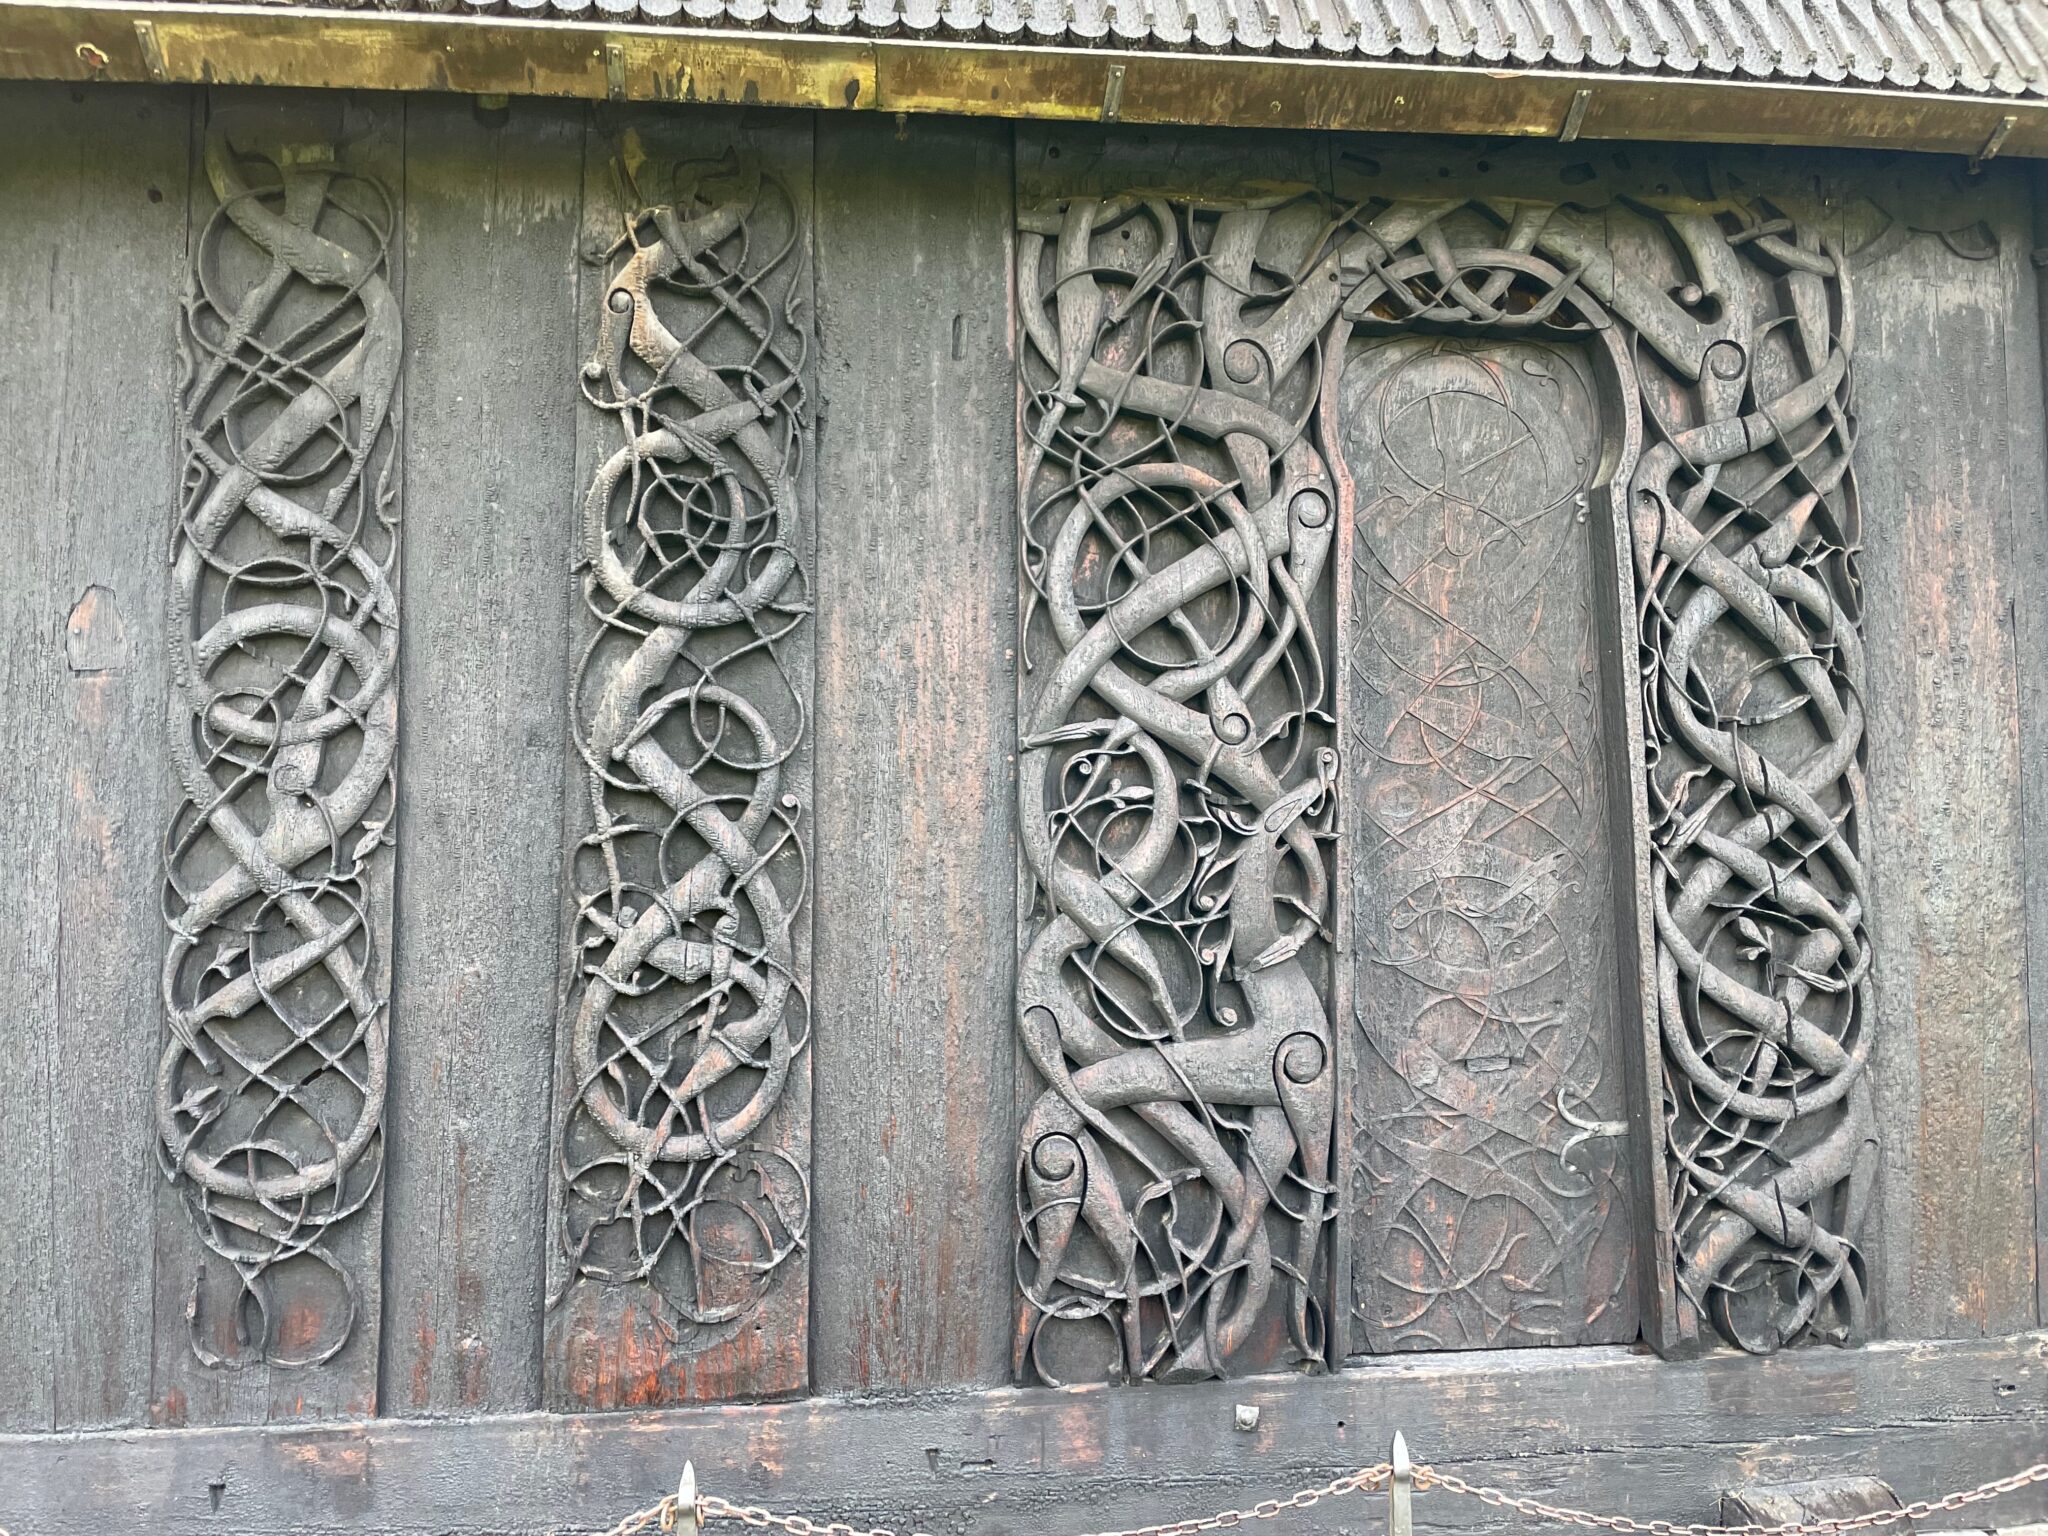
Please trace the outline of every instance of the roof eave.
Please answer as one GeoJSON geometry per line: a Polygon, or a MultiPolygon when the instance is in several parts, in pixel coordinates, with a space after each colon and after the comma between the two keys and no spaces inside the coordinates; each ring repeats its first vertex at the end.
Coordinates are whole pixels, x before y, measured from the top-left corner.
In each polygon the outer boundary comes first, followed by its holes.
{"type": "Polygon", "coordinates": [[[944,113],[1048,120],[1651,141],[1891,148],[1967,155],[2048,157],[2048,102],[2040,99],[1586,71],[1484,68],[1291,56],[1048,47],[754,30],[700,29],[270,5],[125,3],[121,0],[0,0],[0,78],[260,85],[741,104],[896,113],[944,113]]]}

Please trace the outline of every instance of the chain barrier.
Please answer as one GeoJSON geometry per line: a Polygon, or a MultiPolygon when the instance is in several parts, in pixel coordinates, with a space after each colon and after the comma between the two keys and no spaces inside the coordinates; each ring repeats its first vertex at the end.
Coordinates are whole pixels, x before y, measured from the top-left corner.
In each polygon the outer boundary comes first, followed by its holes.
{"type": "Polygon", "coordinates": [[[1473,1485],[1456,1476],[1418,1465],[1415,1476],[1418,1491],[1432,1486],[1535,1519],[1626,1533],[1630,1536],[1834,1536],[1839,1533],[1878,1529],[1987,1501],[2031,1484],[2048,1482],[2048,1462],[2039,1463],[2014,1474],[1931,1500],[1922,1500],[1896,1508],[1801,1523],[1724,1525],[1636,1520],[1630,1517],[1601,1515],[1567,1506],[1555,1506],[1530,1498],[1513,1496],[1495,1488],[1473,1485]]]}
{"type": "MultiPolygon", "coordinates": [[[[1423,1463],[1412,1468],[1412,1491],[1441,1490],[1533,1519],[1637,1536],[1832,1536],[1879,1529],[1988,1501],[2033,1484],[2048,1482],[2048,1462],[2041,1462],[2005,1477],[1897,1508],[1808,1522],[1726,1525],[1636,1519],[1552,1504],[1467,1481],[1423,1463]]],[[[693,1472],[687,1468],[681,1490],[625,1517],[601,1536],[636,1536],[653,1528],[672,1536],[697,1536],[704,1524],[728,1520],[753,1529],[779,1531],[785,1536],[930,1536],[924,1532],[898,1532],[885,1527],[862,1528],[840,1521],[821,1522],[696,1493],[693,1472]]],[[[1229,1509],[1172,1522],[1088,1533],[1084,1536],[1193,1536],[1272,1518],[1354,1493],[1395,1489],[1394,1464],[1384,1462],[1246,1509],[1229,1509]]]]}

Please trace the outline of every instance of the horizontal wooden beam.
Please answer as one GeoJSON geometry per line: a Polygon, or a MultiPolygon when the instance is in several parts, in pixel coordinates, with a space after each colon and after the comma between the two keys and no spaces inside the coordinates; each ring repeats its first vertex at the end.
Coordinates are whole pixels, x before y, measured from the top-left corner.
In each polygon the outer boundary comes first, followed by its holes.
{"type": "MultiPolygon", "coordinates": [[[[528,1415],[462,1422],[376,1421],[318,1428],[140,1431],[0,1439],[0,1527],[47,1536],[136,1528],[167,1536],[274,1532],[460,1536],[597,1529],[675,1489],[684,1460],[694,1460],[701,1491],[809,1516],[973,1536],[1013,1531],[1055,1536],[1245,1506],[1384,1458],[1393,1430],[1403,1429],[1418,1460],[1520,1493],[1646,1518],[1713,1519],[1724,1488],[1852,1475],[1882,1477],[1908,1501],[1999,1476],[2040,1459],[2048,1439],[2048,1333],[2003,1339],[1801,1350],[1762,1360],[1724,1354],[1679,1364],[1613,1348],[1406,1358],[1322,1377],[1288,1376],[1189,1386],[1029,1390],[865,1403],[841,1400],[580,1417],[528,1415]]],[[[1544,1530],[1469,1499],[1434,1491],[1417,1501],[1420,1526],[1471,1533],[1544,1530]]],[[[2048,1488],[2037,1487],[1921,1525],[1923,1529],[2006,1526],[2048,1518],[2048,1488]]],[[[1288,1518],[1287,1532],[1378,1530],[1382,1501],[1361,1494],[1288,1518]]]]}
{"type": "Polygon", "coordinates": [[[0,0],[0,77],[295,86],[700,102],[1061,120],[1656,141],[1899,148],[1974,156],[2048,156],[2048,103],[2036,100],[1680,76],[1460,67],[1289,56],[1130,51],[643,26],[269,5],[162,4],[149,0],[0,0]]]}

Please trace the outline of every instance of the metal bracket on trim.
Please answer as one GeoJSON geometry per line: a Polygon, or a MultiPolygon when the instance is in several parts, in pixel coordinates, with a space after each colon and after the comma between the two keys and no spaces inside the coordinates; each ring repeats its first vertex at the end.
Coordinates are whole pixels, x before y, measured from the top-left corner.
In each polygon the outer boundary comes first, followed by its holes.
{"type": "Polygon", "coordinates": [[[2009,114],[2002,117],[1981,148],[1969,161],[1968,169],[1972,174],[1999,154],[2018,120],[2017,115],[2009,114]]]}
{"type": "Polygon", "coordinates": [[[152,80],[161,82],[168,78],[167,64],[153,21],[145,19],[137,19],[132,23],[145,69],[152,80]]]}
{"type": "Polygon", "coordinates": [[[1560,143],[1570,143],[1576,141],[1580,134],[1593,94],[1589,87],[1576,90],[1569,105],[1558,137],[1560,143]]]}
{"type": "Polygon", "coordinates": [[[1119,62],[1108,66],[1103,95],[1100,117],[1101,122],[1112,123],[1118,121],[1120,112],[1126,73],[1126,64],[1119,62]]]}

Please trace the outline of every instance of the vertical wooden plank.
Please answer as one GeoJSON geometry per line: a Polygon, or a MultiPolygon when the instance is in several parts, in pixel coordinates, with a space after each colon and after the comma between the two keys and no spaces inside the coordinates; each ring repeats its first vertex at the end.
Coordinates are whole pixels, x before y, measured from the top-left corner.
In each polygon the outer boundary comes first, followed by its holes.
{"type": "MultiPolygon", "coordinates": [[[[2009,349],[2036,345],[2014,328],[2024,309],[2030,229],[2002,171],[1968,200],[1996,238],[1997,254],[1970,259],[1971,231],[1954,242],[1923,232],[1874,250],[1856,290],[1868,615],[1871,915],[1883,1038],[1872,1059],[1884,1166],[1878,1282],[1889,1334],[1904,1337],[2000,1333],[2030,1326],[2035,1316],[2034,1107],[2028,1012],[2020,703],[2014,627],[2013,517],[2040,513],[2016,497],[2009,349]]],[[[1942,219],[1922,185],[1906,184],[1887,201],[1909,226],[1942,219]]]]}
{"type": "Polygon", "coordinates": [[[815,1379],[820,1390],[900,1389],[998,1382],[1008,1378],[1013,1244],[1013,1032],[1003,1005],[1014,984],[1013,923],[1015,537],[1014,361],[1009,306],[1013,186],[1008,125],[922,120],[834,122],[821,137],[817,171],[821,370],[819,748],[817,972],[815,1379]]]}
{"type": "Polygon", "coordinates": [[[811,1015],[813,389],[812,128],[810,118],[749,112],[641,110],[595,114],[586,139],[581,249],[606,274],[580,283],[581,383],[590,400],[577,419],[577,507],[562,533],[574,552],[570,717],[576,743],[566,777],[565,1004],[559,1027],[543,1401],[553,1408],[601,1408],[794,1394],[808,1381],[811,1015]]]}
{"type": "MultiPolygon", "coordinates": [[[[2008,372],[2014,491],[2012,498],[2014,613],[2018,648],[2026,916],[2027,989],[2033,1071],[2036,1326],[2048,1324],[2048,403],[2048,268],[2036,264],[2030,293],[2024,281],[2014,317],[2015,332],[2022,331],[2025,303],[2031,298],[2042,349],[2035,357],[2017,342],[2010,350],[2008,372]]],[[[2037,164],[2008,174],[2024,180],[2032,251],[2048,250],[2048,167],[2037,164]]]]}
{"type": "Polygon", "coordinates": [[[206,268],[207,342],[276,385],[217,385],[206,447],[191,446],[181,472],[206,493],[174,548],[203,572],[193,597],[169,601],[173,675],[186,648],[233,632],[223,613],[262,602],[222,583],[244,565],[271,581],[264,597],[327,618],[313,636],[262,618],[241,643],[193,661],[196,696],[236,687],[289,720],[341,713],[349,721],[290,746],[271,734],[249,748],[257,767],[239,776],[220,729],[201,733],[182,695],[169,704],[170,778],[183,750],[243,827],[263,851],[231,852],[226,832],[198,832],[189,802],[175,817],[168,945],[187,1030],[208,1029],[225,1073],[209,1074],[191,1051],[171,1051],[165,1156],[186,1159],[185,1177],[159,1185],[151,1416],[168,1424],[284,1422],[375,1412],[382,1262],[381,1157],[392,1135],[379,1056],[404,1023],[390,1014],[392,895],[390,756],[400,723],[385,652],[400,625],[396,541],[403,522],[402,337],[403,102],[394,97],[216,91],[208,98],[191,196],[194,259],[206,268]],[[292,167],[301,203],[228,190],[234,206],[291,224],[320,210],[316,235],[351,252],[346,259],[282,230],[265,239],[321,279],[291,276],[272,299],[262,295],[281,275],[250,237],[219,225],[217,239],[203,234],[221,204],[205,165],[213,143],[252,189],[275,186],[278,166],[292,167]],[[379,392],[394,349],[399,366],[387,414],[344,386],[350,402],[272,448],[284,398],[339,399],[304,376],[338,370],[379,392]],[[236,490],[227,524],[197,536],[205,511],[243,474],[272,474],[270,510],[236,490]],[[274,1192],[262,1211],[229,1188],[200,1205],[191,1157],[228,1181],[257,1179],[274,1192]],[[285,502],[339,522],[344,559],[333,543],[279,523],[285,502]],[[236,906],[195,917],[237,865],[254,881],[236,906]],[[279,374],[258,346],[313,355],[279,374]],[[261,341],[226,347],[238,314],[261,341]],[[229,426],[214,422],[224,397],[242,401],[229,426]],[[383,417],[378,437],[358,440],[372,415],[383,417]],[[269,829],[294,826],[274,848],[269,829]]]}
{"type": "Polygon", "coordinates": [[[569,609],[565,536],[574,521],[579,212],[584,120],[581,106],[518,99],[492,112],[465,98],[420,95],[406,102],[407,634],[400,677],[407,725],[397,827],[399,870],[385,1217],[387,1232],[380,1404],[400,1414],[523,1410],[539,1406],[556,978],[569,609]]]}
{"type": "Polygon", "coordinates": [[[0,220],[0,521],[9,531],[9,577],[0,587],[0,788],[7,881],[0,883],[0,964],[17,1028],[0,1064],[0,1424],[0,1429],[62,1429],[135,1423],[147,1409],[150,1359],[149,1236],[157,1179],[150,1153],[158,1022],[158,843],[166,792],[159,751],[164,695],[165,509],[173,504],[170,399],[177,375],[174,311],[183,280],[191,93],[10,83],[0,87],[0,220]]]}

